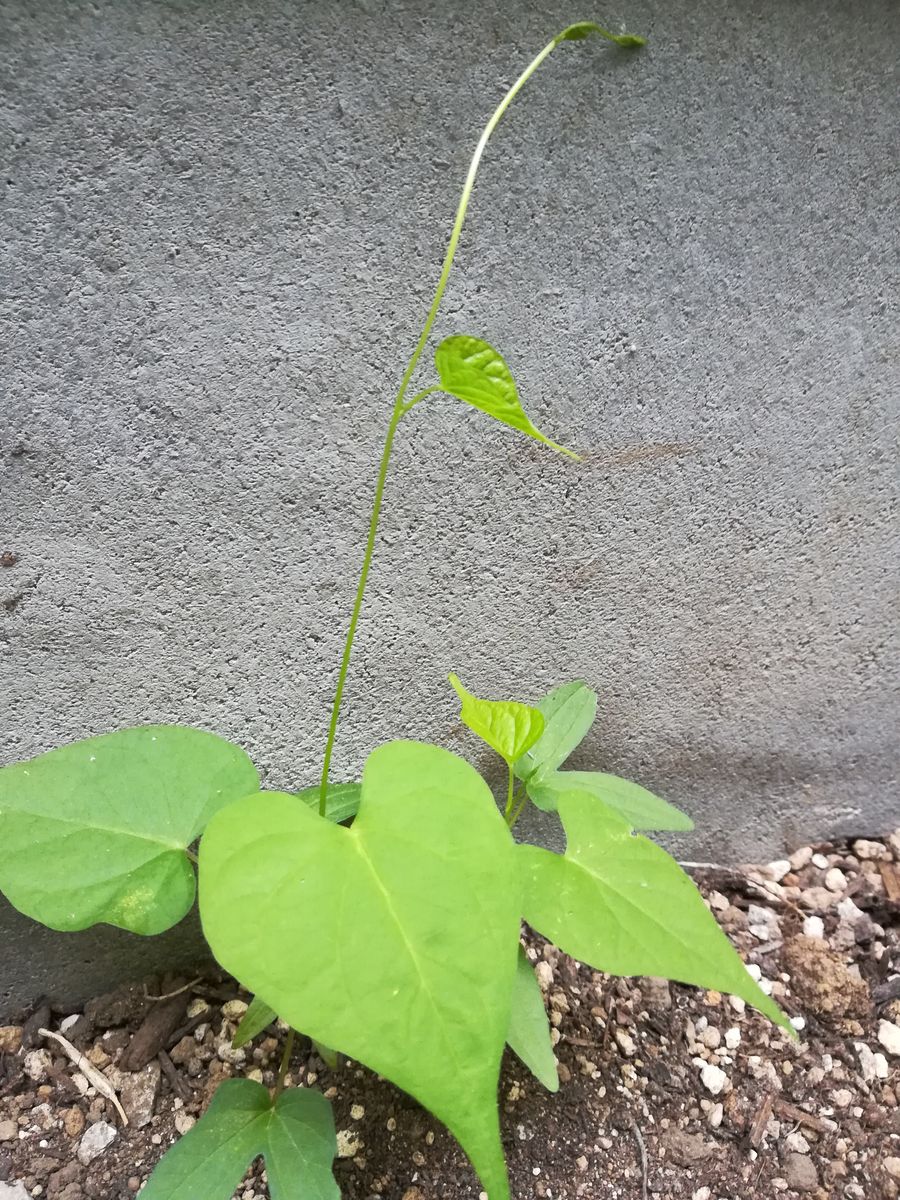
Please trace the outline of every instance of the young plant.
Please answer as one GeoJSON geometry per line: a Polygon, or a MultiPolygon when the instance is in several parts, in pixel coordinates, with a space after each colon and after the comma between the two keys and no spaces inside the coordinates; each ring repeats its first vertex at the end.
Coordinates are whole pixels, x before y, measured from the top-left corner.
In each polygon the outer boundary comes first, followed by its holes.
{"type": "MultiPolygon", "coordinates": [[[[194,902],[196,866],[204,936],[219,962],[255,995],[234,1042],[242,1045],[276,1016],[315,1040],[325,1055],[346,1054],[386,1077],[428,1107],[458,1138],[492,1200],[509,1200],[509,1189],[500,1136],[497,1091],[501,1057],[507,1043],[551,1092],[559,1083],[541,991],[519,941],[522,918],[574,957],[613,975],[658,975],[736,994],[789,1030],[785,1017],[752,979],[687,876],[662,849],[635,831],[691,829],[688,817],[638,785],[611,775],[560,769],[593,723],[597,696],[583,681],[561,685],[534,705],[476,698],[451,674],[464,722],[508,764],[502,815],[485,781],[464,759],[436,746],[400,739],[371,750],[360,783],[331,784],[330,766],[343,692],[372,559],[390,455],[397,429],[408,412],[435,392],[449,394],[557,451],[578,458],[535,428],[522,407],[510,368],[491,344],[470,335],[447,337],[434,351],[436,380],[409,395],[449,276],[482,152],[499,121],[524,84],[559,44],[596,34],[629,49],[643,41],[582,22],[565,29],[540,52],[510,88],[483,130],[470,165],[432,304],[394,400],[378,474],[368,536],[338,677],[319,784],[294,793],[260,791],[257,771],[243,750],[210,733],[174,726],[145,726],[87,739],[0,770],[0,888],[17,909],[56,930],[78,930],[103,922],[140,934],[155,934],[180,921],[194,902]],[[569,841],[564,855],[515,841],[511,831],[527,801],[559,815],[569,841]]],[[[329,1107],[321,1094],[284,1087],[294,1036],[290,1033],[274,1093],[247,1079],[223,1083],[205,1116],[163,1159],[143,1192],[147,1200],[226,1200],[255,1156],[264,1154],[272,1200],[329,1200],[338,1194],[331,1169],[337,1146],[329,1107]]]]}

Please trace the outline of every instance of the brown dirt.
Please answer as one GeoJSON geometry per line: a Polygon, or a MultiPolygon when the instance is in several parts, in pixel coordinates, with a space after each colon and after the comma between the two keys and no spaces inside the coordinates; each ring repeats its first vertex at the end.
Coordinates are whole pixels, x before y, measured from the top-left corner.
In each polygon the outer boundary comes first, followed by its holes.
{"type": "MultiPolygon", "coordinates": [[[[900,1055],[889,1053],[890,1025],[900,1020],[900,902],[891,896],[900,874],[900,836],[886,842],[824,847],[795,854],[793,867],[710,871],[699,879],[710,903],[748,961],[801,1028],[797,1045],[731,998],[651,980],[616,980],[598,975],[528,934],[556,1031],[562,1083],[559,1095],[548,1096],[511,1054],[504,1064],[501,1093],[513,1197],[555,1200],[756,1200],[807,1195],[815,1200],[898,1200],[900,1176],[900,1055]]],[[[229,978],[196,980],[173,1000],[153,1001],[137,986],[94,1000],[74,1022],[39,1007],[34,1020],[0,1029],[0,1180],[53,1200],[122,1200],[135,1194],[166,1147],[200,1114],[222,1078],[245,1073],[272,1084],[285,1033],[276,1029],[236,1054],[229,1044],[244,996],[229,978]],[[37,1027],[59,1030],[61,1017],[65,1034],[113,1084],[134,1120],[120,1129],[112,1106],[37,1027]],[[86,1130],[97,1124],[113,1141],[88,1164],[78,1160],[86,1130]],[[136,1074],[120,1070],[125,1055],[133,1065],[154,1054],[136,1074]]],[[[322,1087],[332,1100],[343,1153],[334,1170],[345,1200],[476,1200],[478,1184],[452,1139],[413,1101],[353,1062],[330,1072],[302,1039],[291,1066],[293,1081],[322,1087]]],[[[259,1200],[267,1195],[259,1163],[235,1195],[242,1200],[259,1200]]],[[[172,989],[176,979],[151,982],[150,997],[172,989]]]]}

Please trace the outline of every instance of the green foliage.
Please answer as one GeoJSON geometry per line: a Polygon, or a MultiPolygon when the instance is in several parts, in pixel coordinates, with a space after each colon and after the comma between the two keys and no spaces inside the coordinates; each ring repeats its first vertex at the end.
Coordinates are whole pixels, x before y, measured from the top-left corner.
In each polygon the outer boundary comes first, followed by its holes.
{"type": "Polygon", "coordinates": [[[143,1200],[229,1200],[255,1157],[264,1156],[270,1200],[339,1200],[340,1193],[332,1174],[332,1163],[338,1150],[330,1105],[320,1093],[300,1088],[281,1093],[274,1102],[261,1084],[245,1079],[224,1080],[216,1091],[208,1111],[191,1130],[180,1139],[157,1166],[141,1193],[143,1200]]]}
{"type": "Polygon", "coordinates": [[[711,914],[692,881],[663,849],[641,836],[634,836],[630,824],[585,792],[571,791],[559,796],[559,810],[569,842],[564,856],[526,844],[517,848],[523,878],[525,919],[565,952],[599,970],[621,976],[660,976],[737,995],[788,1030],[792,1029],[777,1005],[759,988],[711,914]]]}
{"type": "Polygon", "coordinates": [[[597,704],[596,693],[581,680],[560,685],[540,700],[536,706],[544,718],[544,728],[540,738],[514,762],[514,774],[526,784],[532,781],[538,782],[553,772],[565,761],[587,733],[595,717],[597,704]]]}
{"type": "Polygon", "coordinates": [[[555,1093],[559,1087],[557,1064],[550,1035],[550,1027],[541,991],[533,969],[522,947],[520,945],[507,1040],[508,1045],[539,1081],[551,1092],[555,1093]]]}
{"type": "Polygon", "coordinates": [[[625,33],[617,35],[592,22],[579,22],[568,27],[558,35],[556,41],[561,42],[565,40],[582,40],[592,35],[598,35],[624,48],[638,48],[646,44],[646,39],[640,36],[625,33]]]}
{"type": "Polygon", "coordinates": [[[693,829],[693,823],[687,815],[641,786],[622,778],[605,773],[560,771],[558,769],[584,737],[593,722],[597,701],[596,693],[580,680],[558,686],[537,703],[545,722],[543,734],[512,766],[516,777],[524,782],[528,797],[543,811],[556,811],[559,796],[567,791],[576,790],[589,793],[602,803],[618,812],[637,829],[687,831],[693,829]]]}
{"type": "Polygon", "coordinates": [[[477,698],[464,687],[456,675],[451,673],[448,677],[461,702],[460,717],[464,724],[501,755],[508,764],[512,764],[540,739],[544,727],[544,718],[539,710],[514,701],[493,701],[477,698]]]}
{"type": "Polygon", "coordinates": [[[441,390],[467,403],[503,423],[576,460],[578,455],[548,438],[532,424],[521,405],[512,375],[502,356],[486,342],[474,337],[457,335],[442,340],[435,353],[435,364],[439,374],[441,390]]]}
{"type": "MultiPolygon", "coordinates": [[[[345,783],[341,784],[328,784],[325,816],[332,822],[341,823],[355,816],[358,810],[361,796],[361,785],[357,783],[345,783]]],[[[303,789],[297,793],[298,798],[318,812],[320,799],[320,788],[318,784],[303,789]]]]}
{"type": "Polygon", "coordinates": [[[0,889],[18,910],[54,929],[72,932],[103,922],[140,934],[157,934],[178,922],[192,906],[196,877],[186,852],[214,813],[238,798],[258,789],[258,774],[244,751],[213,734],[176,726],[144,726],[83,740],[0,770],[0,889]]]}
{"type": "Polygon", "coordinates": [[[556,811],[559,799],[565,793],[575,791],[593,796],[599,802],[616,811],[635,829],[663,831],[691,831],[694,827],[693,822],[686,814],[641,786],[623,778],[606,773],[575,771],[558,771],[528,785],[528,795],[537,806],[545,811],[556,811]]]}
{"type": "Polygon", "coordinates": [[[239,1023],[232,1041],[233,1048],[237,1049],[243,1047],[264,1030],[277,1019],[277,1013],[257,996],[253,998],[247,1010],[239,1023]]]}
{"type": "MultiPolygon", "coordinates": [[[[563,30],[526,66],[490,117],[470,163],[433,302],[395,398],[377,478],[370,524],[324,749],[321,784],[293,794],[258,792],[258,774],[243,751],[210,734],[165,725],[129,730],[78,743],[0,771],[0,887],[18,909],[57,929],[82,929],[101,920],[140,933],[157,933],[183,917],[193,900],[195,883],[189,848],[200,834],[200,908],[205,933],[218,961],[256,994],[233,1039],[241,1047],[279,1016],[311,1037],[322,1058],[337,1066],[337,1050],[359,1060],[415,1097],[448,1126],[472,1160],[492,1200],[510,1200],[496,1107],[500,1060],[506,1042],[549,1091],[558,1089],[557,1066],[541,990],[518,940],[522,916],[563,949],[599,970],[622,975],[660,975],[737,994],[789,1029],[778,1007],[753,981],[688,878],[668,855],[634,829],[691,829],[690,819],[640,786],[607,774],[559,770],[595,719],[597,695],[580,680],[558,687],[535,706],[476,698],[451,674],[464,721],[509,764],[505,824],[483,779],[462,759],[434,746],[396,740],[370,753],[361,783],[330,784],[329,772],[341,701],[373,553],[393,440],[403,416],[438,389],[574,459],[530,422],[505,359],[485,341],[465,335],[445,338],[434,353],[440,384],[406,395],[431,333],[456,250],[481,154],[511,101],[557,45],[596,34],[627,48],[644,42],[584,21],[563,30]],[[544,810],[558,810],[569,840],[564,856],[514,842],[509,833],[527,795],[544,810]]],[[[204,1118],[163,1158],[142,1194],[145,1200],[228,1200],[254,1156],[264,1155],[272,1200],[334,1200],[339,1195],[331,1171],[337,1145],[330,1109],[323,1096],[303,1088],[275,1094],[246,1079],[222,1084],[204,1118]]]]}
{"type": "Polygon", "coordinates": [[[287,794],[263,793],[233,804],[210,822],[200,847],[200,901],[205,934],[217,959],[297,1029],[366,1064],[417,1098],[450,1128],[470,1156],[493,1200],[508,1198],[496,1105],[499,1064],[507,1033],[517,954],[520,902],[514,845],[484,782],[469,765],[447,751],[414,742],[392,742],[372,752],[364,769],[360,810],[351,828],[333,825],[287,794]]]}

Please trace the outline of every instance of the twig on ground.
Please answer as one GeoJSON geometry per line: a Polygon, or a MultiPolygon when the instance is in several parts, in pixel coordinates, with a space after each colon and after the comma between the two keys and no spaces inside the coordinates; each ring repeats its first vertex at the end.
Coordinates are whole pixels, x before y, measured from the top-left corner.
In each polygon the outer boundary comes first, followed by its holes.
{"type": "Polygon", "coordinates": [[[152,1002],[158,1002],[168,1000],[176,997],[189,990],[202,981],[202,977],[197,977],[181,987],[166,994],[153,996],[148,993],[146,985],[144,985],[143,992],[146,999],[152,1002]]]}
{"type": "Polygon", "coordinates": [[[124,1126],[128,1126],[128,1118],[120,1103],[114,1088],[107,1078],[61,1034],[42,1028],[38,1032],[42,1037],[54,1040],[59,1044],[67,1056],[97,1090],[112,1103],[119,1115],[124,1126]]]}
{"type": "Polygon", "coordinates": [[[647,1155],[644,1141],[640,1129],[634,1119],[630,1117],[630,1125],[639,1149],[641,1166],[642,1180],[642,1200],[648,1200],[648,1166],[647,1155]]]}
{"type": "Polygon", "coordinates": [[[190,1097],[191,1093],[190,1089],[183,1079],[165,1050],[161,1049],[157,1056],[160,1066],[175,1093],[181,1100],[186,1102],[190,1097]]]}

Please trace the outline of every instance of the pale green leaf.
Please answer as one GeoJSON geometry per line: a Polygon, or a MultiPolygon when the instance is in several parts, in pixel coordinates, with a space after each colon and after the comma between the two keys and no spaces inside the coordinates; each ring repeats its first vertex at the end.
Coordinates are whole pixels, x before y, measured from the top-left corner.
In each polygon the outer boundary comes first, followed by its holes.
{"type": "Polygon", "coordinates": [[[103,922],[141,934],[157,934],[178,922],[190,910],[195,894],[195,874],[186,852],[216,811],[259,787],[258,774],[244,751],[214,734],[176,726],[144,726],[83,740],[0,770],[0,888],[15,908],[55,930],[72,931],[103,922]]]}
{"type": "Polygon", "coordinates": [[[519,932],[520,898],[514,844],[486,784],[472,767],[447,751],[414,742],[395,742],[378,748],[365,763],[361,808],[351,828],[333,825],[291,796],[266,792],[232,805],[209,824],[200,847],[200,908],[205,933],[218,962],[276,1009],[293,1027],[365,1064],[414,1096],[450,1128],[470,1157],[492,1200],[509,1200],[495,1101],[499,1068],[508,1026],[519,932]]]}
{"type": "Polygon", "coordinates": [[[441,390],[467,403],[503,423],[578,461],[578,455],[548,438],[532,424],[521,405],[512,375],[502,356],[486,342],[470,336],[451,336],[442,341],[435,351],[435,364],[439,374],[441,390]]]}
{"type": "Polygon", "coordinates": [[[508,1045],[531,1072],[550,1092],[558,1092],[559,1084],[557,1064],[550,1035],[550,1027],[541,991],[533,968],[521,945],[515,979],[507,1040],[508,1045]]]}
{"type": "Polygon", "coordinates": [[[582,740],[593,722],[596,712],[597,694],[582,681],[573,681],[556,688],[538,702],[536,706],[544,718],[544,729],[539,739],[514,764],[514,774],[524,782],[539,778],[552,772],[563,763],[582,740]]]}
{"type": "Polygon", "coordinates": [[[276,1012],[256,995],[252,1000],[237,1027],[232,1043],[233,1048],[237,1049],[242,1047],[257,1036],[278,1018],[276,1012]]]}
{"type": "Polygon", "coordinates": [[[645,837],[633,834],[627,822],[587,793],[574,791],[559,796],[559,810],[569,842],[564,856],[524,844],[517,848],[525,891],[524,918],[565,952],[597,970],[621,976],[658,976],[739,996],[776,1022],[792,1030],[780,1009],[758,986],[713,917],[692,881],[669,855],[645,837]]]}
{"type": "Polygon", "coordinates": [[[623,778],[605,773],[574,771],[558,771],[531,781],[526,786],[529,796],[538,807],[545,811],[556,811],[559,797],[568,792],[576,791],[593,796],[599,802],[618,812],[633,829],[663,831],[691,831],[694,827],[693,821],[686,814],[641,786],[623,778]]]}
{"type": "Polygon", "coordinates": [[[538,709],[513,701],[493,701],[477,698],[464,687],[456,675],[451,673],[448,677],[461,702],[460,717],[464,724],[501,755],[507,763],[511,764],[529,749],[540,737],[544,727],[544,718],[538,709]]]}
{"type": "MultiPolygon", "coordinates": [[[[328,783],[326,799],[326,818],[338,824],[355,816],[358,810],[361,796],[361,783],[344,783],[336,784],[328,783]]],[[[295,794],[308,806],[318,811],[320,796],[320,786],[317,784],[303,789],[295,794]]]]}
{"type": "Polygon", "coordinates": [[[291,1089],[282,1093],[273,1104],[266,1087],[247,1079],[230,1079],[220,1084],[204,1117],[165,1154],[141,1192],[142,1200],[229,1200],[255,1157],[264,1155],[270,1200],[339,1200],[340,1194],[332,1174],[332,1164],[338,1150],[330,1105],[320,1093],[307,1089],[291,1089]]]}
{"type": "Polygon", "coordinates": [[[578,22],[568,27],[559,34],[554,41],[558,43],[564,40],[581,40],[592,35],[597,35],[624,48],[638,48],[646,44],[646,37],[626,33],[616,34],[593,22],[578,22]]]}

